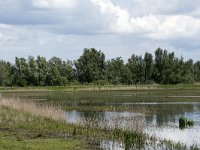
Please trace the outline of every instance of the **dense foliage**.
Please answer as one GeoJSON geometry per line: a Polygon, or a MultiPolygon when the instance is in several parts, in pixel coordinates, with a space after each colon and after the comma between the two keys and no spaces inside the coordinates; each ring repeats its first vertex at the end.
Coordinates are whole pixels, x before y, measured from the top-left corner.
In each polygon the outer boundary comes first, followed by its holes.
{"type": "Polygon", "coordinates": [[[175,57],[174,52],[170,53],[166,50],[159,48],[155,51],[154,57],[149,53],[145,53],[144,57],[135,55],[134,54],[129,58],[127,62],[124,62],[120,56],[114,59],[108,60],[105,59],[105,55],[100,51],[93,48],[89,49],[84,49],[83,53],[78,60],[74,61],[64,61],[59,58],[55,57],[51,58],[50,60],[46,60],[46,58],[39,56],[35,59],[36,58],[30,56],[28,59],[16,57],[15,64],[1,60],[0,63],[0,86],[63,86],[69,84],[86,83],[109,84],[107,83],[116,84],[149,84],[153,83],[164,84],[168,84],[191,83],[200,81],[200,60],[193,64],[193,60],[190,59],[185,61],[183,58],[179,58],[175,57]]]}

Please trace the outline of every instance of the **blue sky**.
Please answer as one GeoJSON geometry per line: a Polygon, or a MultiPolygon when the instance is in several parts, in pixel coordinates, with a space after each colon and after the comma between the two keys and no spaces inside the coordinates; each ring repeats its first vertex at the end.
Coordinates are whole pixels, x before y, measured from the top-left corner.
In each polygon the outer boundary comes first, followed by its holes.
{"type": "Polygon", "coordinates": [[[176,55],[180,57],[181,55],[186,59],[191,58],[195,60],[200,60],[200,0],[194,0],[192,1],[186,0],[103,0],[0,0],[0,59],[12,61],[13,63],[15,57],[24,57],[41,55],[48,58],[56,56],[66,60],[68,59],[72,60],[76,59],[81,55],[84,48],[95,48],[104,52],[108,59],[120,56],[125,60],[129,58],[133,54],[143,55],[146,51],[153,53],[155,49],[159,47],[171,51],[175,51],[176,55]]]}

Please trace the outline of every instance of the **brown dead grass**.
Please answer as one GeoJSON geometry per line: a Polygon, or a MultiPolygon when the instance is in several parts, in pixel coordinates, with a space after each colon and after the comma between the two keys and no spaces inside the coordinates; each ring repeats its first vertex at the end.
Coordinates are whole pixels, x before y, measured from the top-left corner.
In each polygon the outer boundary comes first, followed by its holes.
{"type": "Polygon", "coordinates": [[[19,111],[29,113],[33,115],[38,117],[42,117],[58,121],[65,121],[65,111],[57,107],[55,107],[48,105],[39,105],[31,101],[27,101],[13,98],[0,98],[0,106],[2,106],[19,111]]]}

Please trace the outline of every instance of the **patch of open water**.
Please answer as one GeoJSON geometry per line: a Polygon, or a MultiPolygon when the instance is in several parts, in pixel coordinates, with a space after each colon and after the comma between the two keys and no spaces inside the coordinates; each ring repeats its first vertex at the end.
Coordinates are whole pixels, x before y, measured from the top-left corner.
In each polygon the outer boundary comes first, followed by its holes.
{"type": "MultiPolygon", "coordinates": [[[[171,140],[175,142],[180,142],[186,144],[188,147],[192,145],[196,145],[200,148],[200,103],[196,102],[182,102],[184,103],[178,102],[169,102],[165,103],[138,103],[148,107],[146,108],[153,107],[154,109],[154,113],[150,114],[128,112],[124,111],[123,112],[109,111],[92,112],[90,111],[78,111],[74,110],[72,111],[66,112],[66,120],[71,123],[87,123],[91,121],[95,122],[94,125],[99,127],[114,128],[118,128],[122,129],[131,130],[139,126],[144,132],[150,135],[153,135],[161,139],[166,139],[171,140]],[[185,118],[193,120],[195,123],[193,127],[183,129],[179,129],[179,118],[183,115],[185,118]]],[[[103,140],[100,145],[103,149],[114,150],[124,150],[123,142],[108,140],[103,140]]]]}

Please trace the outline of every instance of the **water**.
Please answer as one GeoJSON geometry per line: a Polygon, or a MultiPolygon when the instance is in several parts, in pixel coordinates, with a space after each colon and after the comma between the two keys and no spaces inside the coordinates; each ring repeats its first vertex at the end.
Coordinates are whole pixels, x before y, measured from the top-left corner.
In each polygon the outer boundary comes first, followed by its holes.
{"type": "Polygon", "coordinates": [[[100,148],[106,150],[124,150],[124,144],[122,142],[118,141],[107,140],[103,140],[101,141],[100,142],[100,148]]]}
{"type": "MultiPolygon", "coordinates": [[[[107,111],[96,112],[78,111],[75,110],[66,112],[66,120],[71,123],[86,123],[83,121],[94,120],[96,126],[101,127],[103,122],[104,127],[112,128],[116,127],[122,129],[132,130],[138,126],[142,127],[143,130],[150,135],[153,135],[159,138],[171,140],[175,142],[180,142],[186,144],[188,147],[192,145],[196,145],[200,146],[200,103],[182,103],[184,104],[178,103],[174,103],[172,102],[170,103],[161,104],[157,103],[151,103],[141,104],[145,105],[146,109],[151,109],[152,107],[155,111],[151,114],[136,113],[124,111],[123,112],[107,111]],[[193,120],[195,123],[193,127],[189,127],[184,129],[179,129],[179,118],[183,115],[185,118],[193,120]]],[[[117,149],[122,149],[121,143],[114,141],[108,141],[110,142],[103,141],[104,148],[107,142],[108,147],[113,147],[117,149]]]]}
{"type": "Polygon", "coordinates": [[[139,113],[121,112],[102,111],[100,112],[82,112],[74,110],[72,111],[66,112],[66,120],[68,123],[81,124],[86,125],[84,124],[92,123],[92,125],[96,127],[103,128],[111,129],[115,128],[130,130],[134,130],[137,126],[134,125],[142,125],[143,123],[144,122],[140,122],[144,119],[145,116],[143,114],[139,113]],[[140,123],[142,124],[137,124],[140,123]],[[129,129],[128,128],[129,126],[129,129]]]}

